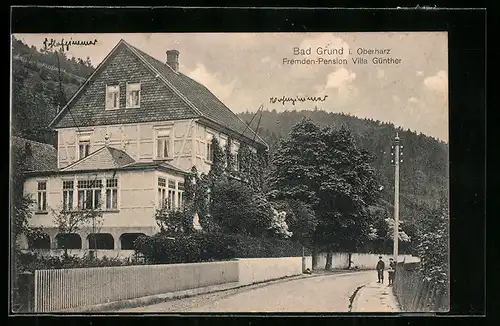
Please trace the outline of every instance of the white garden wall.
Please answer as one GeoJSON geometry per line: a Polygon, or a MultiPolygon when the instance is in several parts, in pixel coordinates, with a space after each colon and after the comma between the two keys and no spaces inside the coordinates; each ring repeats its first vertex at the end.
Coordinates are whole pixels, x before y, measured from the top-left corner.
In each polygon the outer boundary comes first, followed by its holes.
{"type": "Polygon", "coordinates": [[[283,257],[281,258],[254,258],[238,259],[239,281],[241,285],[245,285],[253,283],[260,282],[281,278],[287,276],[302,275],[302,257],[283,257]]]}
{"type": "MultiPolygon", "coordinates": [[[[374,269],[379,259],[378,257],[382,256],[385,263],[388,264],[390,258],[394,257],[391,255],[387,255],[356,253],[351,254],[351,268],[366,269],[374,269]]],[[[349,264],[349,258],[348,253],[333,253],[332,262],[332,269],[344,269],[348,268],[349,264]]],[[[320,253],[314,266],[313,265],[313,269],[320,270],[325,268],[326,262],[327,253],[320,253]]],[[[399,255],[399,262],[418,262],[420,258],[409,255],[399,255]]]]}

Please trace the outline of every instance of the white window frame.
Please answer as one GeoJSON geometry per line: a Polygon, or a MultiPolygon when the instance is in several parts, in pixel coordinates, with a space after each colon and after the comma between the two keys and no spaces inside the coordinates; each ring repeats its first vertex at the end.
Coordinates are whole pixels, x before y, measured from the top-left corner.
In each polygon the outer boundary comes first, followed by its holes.
{"type": "Polygon", "coordinates": [[[240,170],[240,160],[239,149],[234,155],[235,160],[234,165],[234,171],[239,172],[240,170]]]}
{"type": "Polygon", "coordinates": [[[104,195],[105,199],[104,200],[105,210],[108,211],[118,211],[120,206],[119,203],[119,182],[118,178],[114,177],[116,178],[107,178],[105,179],[106,185],[104,195]],[[108,191],[110,195],[109,206],[108,204],[108,191]],[[115,205],[113,205],[113,198],[115,201],[115,205]],[[112,186],[110,183],[113,182],[112,186]],[[116,185],[113,184],[116,183],[116,185]],[[117,181],[115,182],[112,181],[117,181]]]}
{"type": "Polygon", "coordinates": [[[224,152],[225,150],[225,149],[227,145],[229,139],[227,138],[229,137],[224,136],[220,136],[219,141],[219,145],[224,152]]]}
{"type": "Polygon", "coordinates": [[[234,156],[234,165],[233,167],[234,171],[238,172],[240,169],[240,157],[239,153],[240,145],[239,143],[234,143],[230,146],[232,146],[232,153],[234,156]]]}
{"type": "Polygon", "coordinates": [[[119,83],[114,85],[106,85],[105,98],[105,109],[108,110],[115,110],[120,109],[120,87],[119,83]],[[114,106],[113,99],[108,98],[111,94],[115,94],[116,93],[117,95],[117,106],[114,106]]]}
{"type": "Polygon", "coordinates": [[[78,135],[77,150],[78,160],[88,156],[91,152],[91,144],[90,140],[91,134],[89,133],[83,133],[78,135]],[[82,157],[80,148],[82,145],[87,147],[87,154],[83,156],[82,157]]]}
{"type": "Polygon", "coordinates": [[[184,200],[185,186],[183,182],[177,182],[177,208],[179,209],[183,209],[184,205],[184,200]],[[182,188],[182,189],[179,188],[183,187],[182,188]]]}
{"type": "Polygon", "coordinates": [[[158,196],[158,207],[160,208],[164,208],[165,204],[166,195],[167,183],[167,178],[163,177],[159,177],[157,178],[158,196]]]}
{"type": "Polygon", "coordinates": [[[63,196],[63,210],[66,211],[72,211],[74,208],[74,202],[75,184],[74,180],[63,180],[63,190],[62,188],[63,196]],[[71,187],[65,187],[66,182],[67,183],[71,183],[71,187]]]}
{"type": "MultiPolygon", "coordinates": [[[[219,138],[219,145],[225,155],[226,147],[229,142],[229,137],[221,135],[219,138]]],[[[224,154],[224,168],[227,168],[228,162],[228,161],[224,154]]],[[[231,144],[230,145],[231,147],[231,144]]]]}
{"type": "Polygon", "coordinates": [[[141,96],[141,84],[139,83],[127,83],[126,86],[126,108],[140,108],[141,96]],[[131,104],[131,101],[130,96],[132,92],[138,92],[137,96],[138,98],[138,103],[136,104],[131,104]]]}
{"type": "Polygon", "coordinates": [[[177,202],[176,204],[177,198],[177,181],[168,178],[167,183],[167,207],[170,209],[175,209],[177,206],[177,202]]]}
{"type": "MultiPolygon", "coordinates": [[[[155,159],[158,160],[165,160],[172,159],[173,157],[173,130],[172,126],[167,128],[157,128],[155,134],[155,159]],[[159,150],[159,141],[162,140],[162,142],[166,142],[168,147],[167,148],[168,151],[167,156],[161,155],[161,157],[158,148],[159,150]]],[[[162,148],[163,150],[164,146],[163,144],[162,148]]]]}
{"type": "Polygon", "coordinates": [[[206,140],[205,151],[206,149],[205,157],[205,161],[210,162],[210,163],[213,162],[213,158],[214,150],[212,147],[212,140],[215,136],[213,133],[209,132],[207,132],[205,142],[206,140]]]}
{"type": "Polygon", "coordinates": [[[37,208],[36,212],[41,213],[46,213],[48,205],[47,204],[47,194],[48,180],[37,180],[37,195],[36,199],[37,203],[37,208]],[[42,184],[44,184],[44,189],[40,189],[42,184]]]}
{"type": "Polygon", "coordinates": [[[96,210],[102,208],[102,200],[103,188],[102,179],[95,179],[89,178],[91,179],[83,179],[77,180],[77,207],[79,211],[89,209],[86,205],[89,191],[91,193],[92,199],[92,206],[90,209],[96,210]],[[81,192],[83,195],[83,201],[81,204],[80,197],[81,192]],[[96,191],[99,191],[99,196],[96,196],[96,191]],[[96,203],[96,198],[98,198],[98,203],[96,203]],[[87,182],[89,186],[86,185],[87,182]]]}

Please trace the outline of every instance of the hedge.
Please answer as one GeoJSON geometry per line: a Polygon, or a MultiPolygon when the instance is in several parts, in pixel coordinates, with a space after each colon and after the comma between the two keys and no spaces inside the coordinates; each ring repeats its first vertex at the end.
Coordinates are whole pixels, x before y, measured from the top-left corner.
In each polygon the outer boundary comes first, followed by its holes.
{"type": "Polygon", "coordinates": [[[142,264],[142,262],[132,259],[112,257],[93,258],[89,255],[85,255],[82,257],[72,255],[50,256],[43,256],[30,252],[23,253],[19,253],[17,257],[18,259],[17,263],[19,272],[34,272],[35,270],[56,269],[81,268],[104,267],[134,265],[142,264]]]}
{"type": "MultiPolygon", "coordinates": [[[[188,263],[227,260],[237,258],[255,258],[278,257],[296,257],[302,255],[302,245],[297,242],[270,238],[256,238],[248,236],[232,234],[198,232],[189,235],[185,235],[174,239],[161,234],[157,234],[153,236],[143,236],[137,239],[135,243],[136,251],[145,258],[148,263],[188,263]]],[[[311,254],[308,250],[305,254],[311,254]]]]}
{"type": "Polygon", "coordinates": [[[445,312],[449,311],[449,290],[446,285],[427,280],[419,271],[419,263],[398,263],[396,271],[396,277],[393,290],[403,311],[410,312],[445,312]]]}

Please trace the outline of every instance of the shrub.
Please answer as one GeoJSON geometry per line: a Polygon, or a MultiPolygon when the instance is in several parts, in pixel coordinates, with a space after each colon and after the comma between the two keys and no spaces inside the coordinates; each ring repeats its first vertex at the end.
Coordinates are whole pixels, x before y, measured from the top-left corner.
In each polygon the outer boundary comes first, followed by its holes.
{"type": "Polygon", "coordinates": [[[132,259],[113,257],[92,258],[91,256],[87,255],[80,257],[73,255],[64,254],[60,256],[51,256],[45,257],[32,252],[25,252],[18,254],[18,269],[19,273],[28,271],[33,272],[36,270],[55,269],[78,268],[103,267],[118,266],[135,265],[140,264],[140,262],[132,259]]]}
{"type": "Polygon", "coordinates": [[[271,205],[262,194],[254,190],[246,183],[238,180],[228,179],[224,179],[216,182],[212,190],[210,212],[213,220],[225,233],[234,233],[252,235],[254,236],[263,234],[271,226],[272,216],[273,214],[271,205]]]}
{"type": "Polygon", "coordinates": [[[216,233],[200,232],[173,239],[161,234],[157,234],[153,236],[143,236],[136,241],[136,252],[140,254],[150,263],[188,263],[227,260],[237,258],[289,257],[302,255],[302,246],[297,242],[289,240],[266,238],[257,238],[245,235],[216,233]]]}

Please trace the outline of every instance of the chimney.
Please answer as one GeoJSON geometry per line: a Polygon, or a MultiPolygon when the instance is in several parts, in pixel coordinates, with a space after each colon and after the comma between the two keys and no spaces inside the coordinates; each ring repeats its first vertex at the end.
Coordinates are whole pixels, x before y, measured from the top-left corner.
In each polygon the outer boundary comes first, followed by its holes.
{"type": "Polygon", "coordinates": [[[32,156],[32,150],[31,143],[29,141],[25,141],[25,153],[28,157],[32,156]]]}
{"type": "Polygon", "coordinates": [[[175,50],[168,50],[167,52],[166,50],[167,58],[167,65],[168,65],[177,73],[179,69],[179,61],[178,59],[179,55],[179,51],[175,50]]]}

